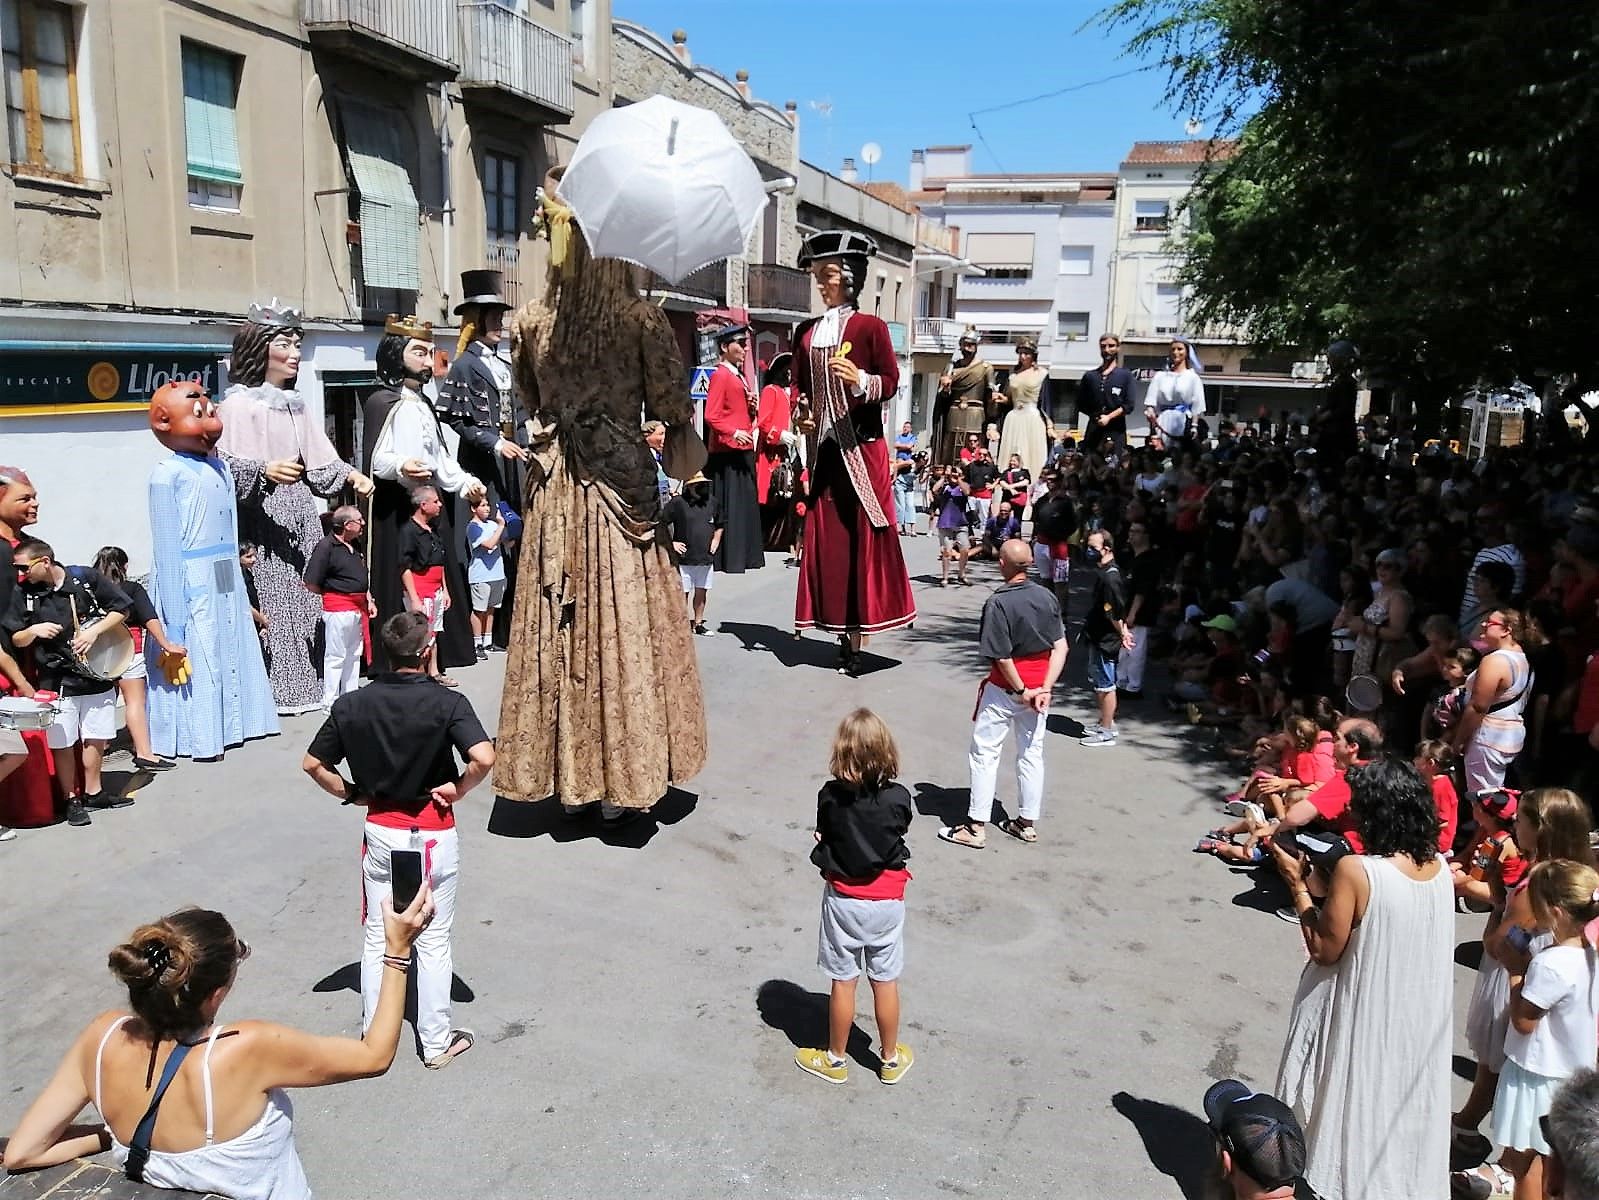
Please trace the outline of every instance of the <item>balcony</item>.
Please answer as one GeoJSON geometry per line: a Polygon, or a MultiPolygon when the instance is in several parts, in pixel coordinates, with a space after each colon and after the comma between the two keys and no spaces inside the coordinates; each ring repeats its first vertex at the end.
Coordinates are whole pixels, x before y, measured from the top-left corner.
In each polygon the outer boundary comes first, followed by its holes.
{"type": "Polygon", "coordinates": [[[728,299],[728,261],[722,260],[696,270],[677,283],[673,283],[652,272],[642,270],[638,272],[640,290],[651,295],[665,298],[667,307],[705,308],[726,306],[728,299]]]}
{"type": "Polygon", "coordinates": [[[912,350],[919,353],[952,353],[958,349],[959,339],[965,327],[962,323],[951,318],[921,317],[915,319],[912,350]]]}
{"type": "Polygon", "coordinates": [[[360,59],[383,70],[414,79],[438,80],[452,78],[458,73],[455,14],[442,0],[302,0],[302,19],[313,46],[360,59]]]}
{"type": "Polygon", "coordinates": [[[574,113],[573,74],[574,45],[570,39],[545,28],[500,3],[475,0],[458,4],[461,42],[460,87],[466,97],[522,116],[530,106],[562,124],[574,113]]]}
{"type": "Polygon", "coordinates": [[[519,248],[515,244],[490,240],[485,249],[485,266],[502,272],[503,282],[503,297],[513,308],[520,307],[522,300],[522,283],[520,273],[519,248]]]}
{"type": "Polygon", "coordinates": [[[809,314],[813,280],[808,272],[775,264],[751,264],[748,269],[748,295],[746,307],[753,312],[803,316],[809,314]]]}

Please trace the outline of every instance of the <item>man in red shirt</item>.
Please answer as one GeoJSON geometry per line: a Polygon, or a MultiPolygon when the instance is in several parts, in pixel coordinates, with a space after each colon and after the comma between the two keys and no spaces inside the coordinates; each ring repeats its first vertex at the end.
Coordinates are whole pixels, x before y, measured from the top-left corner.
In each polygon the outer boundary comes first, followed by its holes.
{"type": "Polygon", "coordinates": [[[755,471],[758,401],[744,372],[748,326],[732,324],[716,332],[719,361],[710,378],[705,406],[705,438],[708,454],[705,473],[712,483],[712,495],[724,518],[723,537],[713,558],[717,573],[741,573],[764,566],[764,548],[755,471]]]}

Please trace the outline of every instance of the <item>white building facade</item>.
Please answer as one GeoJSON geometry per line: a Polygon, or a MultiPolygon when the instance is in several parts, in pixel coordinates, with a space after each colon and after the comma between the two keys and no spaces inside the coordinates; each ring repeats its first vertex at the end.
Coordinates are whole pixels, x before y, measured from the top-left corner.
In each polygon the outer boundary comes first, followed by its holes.
{"type": "Polygon", "coordinates": [[[910,180],[912,197],[924,215],[959,229],[958,256],[980,270],[958,278],[952,316],[958,327],[976,329],[980,355],[1003,373],[1016,364],[1015,344],[1026,337],[1038,341],[1040,362],[1051,374],[1050,402],[1056,421],[1075,420],[1075,391],[1082,374],[1097,363],[1097,338],[1110,322],[1110,277],[1116,249],[1116,176],[1074,173],[987,175],[971,173],[969,146],[930,147],[913,153],[910,180]]]}

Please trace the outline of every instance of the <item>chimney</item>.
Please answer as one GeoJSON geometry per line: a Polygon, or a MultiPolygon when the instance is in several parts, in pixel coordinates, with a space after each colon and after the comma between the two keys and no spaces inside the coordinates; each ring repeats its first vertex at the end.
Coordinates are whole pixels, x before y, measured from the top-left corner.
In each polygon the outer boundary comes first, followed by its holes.
{"type": "Polygon", "coordinates": [[[844,157],[843,164],[840,173],[840,178],[847,182],[854,183],[857,179],[857,173],[854,157],[844,157]]]}
{"type": "Polygon", "coordinates": [[[790,125],[797,128],[798,120],[797,105],[797,101],[791,99],[785,101],[784,110],[790,125]]]}
{"type": "Polygon", "coordinates": [[[919,191],[923,188],[925,169],[925,152],[920,149],[912,150],[909,172],[909,190],[913,192],[919,191]]]}
{"type": "Polygon", "coordinates": [[[742,97],[747,103],[750,99],[749,72],[744,69],[739,69],[736,73],[735,78],[736,82],[735,86],[742,97]]]}
{"type": "Polygon", "coordinates": [[[684,66],[692,66],[692,61],[687,44],[687,34],[685,29],[675,29],[672,34],[673,50],[684,66]]]}

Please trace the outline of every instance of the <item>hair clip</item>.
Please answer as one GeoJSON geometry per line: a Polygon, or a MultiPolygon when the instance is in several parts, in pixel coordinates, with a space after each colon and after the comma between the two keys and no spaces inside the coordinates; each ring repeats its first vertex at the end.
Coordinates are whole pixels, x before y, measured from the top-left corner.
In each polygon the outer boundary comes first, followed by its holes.
{"type": "Polygon", "coordinates": [[[171,950],[165,944],[157,942],[149,942],[143,946],[141,952],[152,972],[158,977],[167,969],[171,962],[171,950]]]}
{"type": "Polygon", "coordinates": [[[1599,906],[1599,888],[1595,888],[1590,897],[1590,902],[1599,906]]]}

